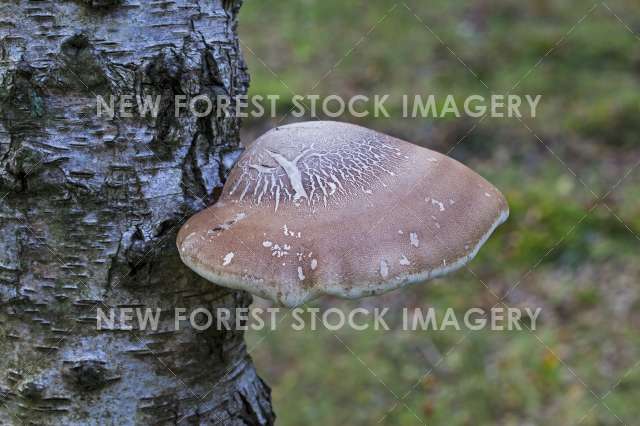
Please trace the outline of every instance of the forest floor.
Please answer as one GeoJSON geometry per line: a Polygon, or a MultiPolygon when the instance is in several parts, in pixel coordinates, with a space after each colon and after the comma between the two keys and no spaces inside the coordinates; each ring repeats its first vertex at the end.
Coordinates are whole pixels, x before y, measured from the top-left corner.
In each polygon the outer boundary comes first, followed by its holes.
{"type": "MultiPolygon", "coordinates": [[[[370,119],[343,118],[457,157],[497,186],[507,196],[512,214],[469,266],[448,277],[373,298],[353,302],[324,298],[313,304],[322,308],[390,307],[389,319],[401,314],[402,307],[433,307],[442,314],[449,306],[462,315],[468,308],[500,306],[543,308],[535,331],[500,332],[485,330],[406,331],[292,330],[285,321],[276,331],[249,332],[248,345],[260,372],[271,386],[279,424],[368,425],[572,424],[591,425],[634,424],[640,416],[640,171],[640,15],[634,0],[601,2],[558,0],[474,2],[430,1],[370,1],[311,0],[270,2],[246,1],[241,12],[239,31],[252,78],[250,94],[281,94],[280,111],[287,112],[291,94],[415,94],[463,97],[499,93],[543,95],[536,118],[473,118],[401,119],[398,105],[391,105],[392,118],[370,119]]],[[[244,136],[249,140],[281,121],[246,119],[244,136]]]]}

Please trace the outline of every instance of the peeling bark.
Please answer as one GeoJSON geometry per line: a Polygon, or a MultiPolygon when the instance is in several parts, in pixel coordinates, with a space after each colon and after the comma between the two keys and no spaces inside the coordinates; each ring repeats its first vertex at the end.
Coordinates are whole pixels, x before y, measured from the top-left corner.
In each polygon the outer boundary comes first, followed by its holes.
{"type": "Polygon", "coordinates": [[[16,0],[0,4],[0,424],[128,425],[133,424],[273,424],[269,389],[256,374],[240,331],[196,330],[183,323],[181,331],[174,331],[173,308],[247,307],[251,301],[249,294],[230,291],[203,281],[180,263],[174,241],[178,228],[187,217],[214,201],[228,173],[224,165],[237,156],[239,120],[233,116],[197,118],[187,112],[174,118],[173,95],[244,94],[249,80],[237,43],[236,20],[241,1],[46,0],[38,1],[16,0]],[[96,95],[108,96],[114,94],[162,94],[161,112],[157,118],[96,117],[96,95]],[[160,330],[96,330],[96,308],[161,307],[160,330]]]}

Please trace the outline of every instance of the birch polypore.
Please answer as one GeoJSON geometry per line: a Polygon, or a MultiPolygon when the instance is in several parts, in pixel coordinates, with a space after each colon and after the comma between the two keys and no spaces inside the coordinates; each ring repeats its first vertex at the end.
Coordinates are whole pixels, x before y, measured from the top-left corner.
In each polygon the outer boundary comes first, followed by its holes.
{"type": "Polygon", "coordinates": [[[240,158],[224,187],[223,194],[217,203],[189,219],[179,232],[177,243],[182,260],[199,275],[217,284],[247,291],[289,306],[297,306],[322,294],[353,298],[377,294],[446,274],[459,268],[471,260],[491,234],[508,216],[508,206],[502,194],[486,180],[454,159],[393,137],[351,124],[316,121],[278,127],[257,139],[240,158]]]}

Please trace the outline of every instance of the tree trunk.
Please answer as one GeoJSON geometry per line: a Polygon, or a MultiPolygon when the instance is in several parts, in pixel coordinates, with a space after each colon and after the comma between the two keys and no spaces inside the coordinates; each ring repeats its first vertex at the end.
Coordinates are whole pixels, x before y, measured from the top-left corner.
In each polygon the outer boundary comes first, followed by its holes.
{"type": "Polygon", "coordinates": [[[66,0],[4,0],[0,6],[0,348],[0,424],[103,425],[156,424],[273,424],[274,418],[270,403],[270,390],[256,374],[240,331],[198,330],[183,321],[179,330],[174,329],[174,307],[186,308],[188,314],[200,306],[212,311],[217,307],[247,307],[252,300],[248,294],[220,288],[197,277],[180,262],[175,245],[176,232],[186,218],[216,200],[229,168],[238,155],[239,119],[214,113],[201,119],[184,109],[177,118],[174,113],[174,95],[236,95],[246,93],[249,79],[239,49],[235,24],[241,0],[66,0]],[[158,118],[96,116],[96,95],[162,95],[158,118]],[[125,330],[125,323],[100,331],[96,325],[97,309],[116,308],[116,319],[126,307],[162,308],[159,330],[141,329],[125,330]]]}

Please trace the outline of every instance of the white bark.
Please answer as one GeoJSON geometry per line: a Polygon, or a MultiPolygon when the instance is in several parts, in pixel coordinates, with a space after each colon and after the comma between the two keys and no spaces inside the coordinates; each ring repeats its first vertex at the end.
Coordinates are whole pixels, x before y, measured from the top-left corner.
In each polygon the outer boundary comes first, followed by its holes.
{"type": "Polygon", "coordinates": [[[199,278],[179,262],[174,241],[179,225],[191,214],[214,201],[228,172],[222,164],[237,156],[239,120],[235,117],[198,119],[187,112],[174,119],[173,95],[240,94],[247,91],[248,78],[236,37],[236,18],[241,1],[203,0],[149,1],[139,0],[11,0],[0,5],[0,424],[102,425],[157,424],[269,424],[274,422],[268,387],[257,377],[240,332],[210,330],[199,332],[186,326],[173,332],[173,314],[161,316],[160,331],[96,330],[96,307],[148,307],[169,312],[174,308],[248,306],[250,295],[217,287],[199,278]],[[108,96],[112,94],[162,94],[161,113],[157,119],[96,117],[96,95],[108,96]]]}

